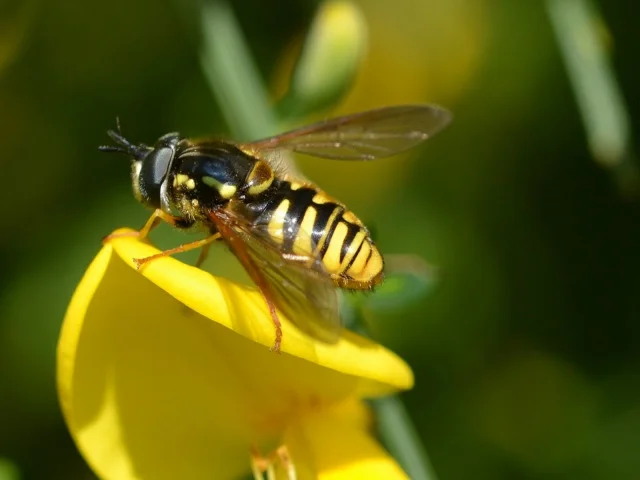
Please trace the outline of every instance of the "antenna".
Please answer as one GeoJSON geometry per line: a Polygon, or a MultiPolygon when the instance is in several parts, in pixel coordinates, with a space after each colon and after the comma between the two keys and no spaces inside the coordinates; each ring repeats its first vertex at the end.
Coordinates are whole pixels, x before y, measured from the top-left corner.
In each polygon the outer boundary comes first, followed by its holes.
{"type": "Polygon", "coordinates": [[[119,117],[116,117],[116,125],[117,131],[112,130],[108,130],[107,135],[118,145],[107,145],[99,146],[98,150],[102,152],[114,152],[126,154],[133,156],[137,160],[142,159],[145,153],[147,153],[150,148],[146,145],[142,144],[136,145],[132,143],[121,134],[121,130],[119,117]]]}

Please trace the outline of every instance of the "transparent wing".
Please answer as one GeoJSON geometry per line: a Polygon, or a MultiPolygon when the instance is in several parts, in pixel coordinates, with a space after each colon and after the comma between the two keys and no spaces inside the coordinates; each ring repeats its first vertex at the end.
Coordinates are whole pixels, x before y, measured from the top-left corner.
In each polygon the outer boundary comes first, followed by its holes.
{"type": "Polygon", "coordinates": [[[284,255],[271,238],[265,225],[253,224],[243,217],[228,210],[221,210],[210,213],[211,219],[235,255],[247,271],[254,282],[285,316],[301,330],[317,339],[329,343],[337,342],[342,324],[340,316],[339,293],[331,278],[322,272],[320,260],[310,256],[296,255],[295,260],[284,255]]]}
{"type": "Polygon", "coordinates": [[[433,105],[406,105],[382,108],[326,120],[272,137],[245,144],[244,147],[250,150],[265,151],[283,149],[324,158],[344,160],[371,160],[391,156],[405,151],[430,138],[446,126],[451,121],[451,114],[441,107],[433,105]]]}

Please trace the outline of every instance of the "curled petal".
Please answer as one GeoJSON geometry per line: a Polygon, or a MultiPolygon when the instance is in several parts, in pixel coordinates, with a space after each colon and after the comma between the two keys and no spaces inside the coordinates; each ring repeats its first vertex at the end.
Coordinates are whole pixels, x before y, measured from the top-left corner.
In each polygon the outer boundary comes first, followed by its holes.
{"type": "Polygon", "coordinates": [[[232,478],[248,471],[247,455],[252,444],[267,450],[282,441],[283,432],[316,412],[328,410],[339,401],[364,393],[373,395],[411,386],[411,371],[400,359],[380,346],[348,333],[337,345],[317,344],[285,322],[283,355],[272,354],[266,346],[272,343],[273,328],[259,293],[219,278],[170,258],[162,258],[144,267],[142,275],[134,270],[132,259],[158,253],[153,247],[132,238],[121,238],[103,247],[78,286],[67,311],[58,346],[58,388],[64,416],[78,447],[97,474],[106,479],[153,478],[232,478]]]}
{"type": "MultiPolygon", "coordinates": [[[[273,345],[274,329],[263,298],[256,290],[213,276],[206,272],[173,259],[166,257],[151,262],[142,269],[142,275],[191,309],[221,325],[225,326],[249,339],[268,347],[273,345]]],[[[283,319],[283,352],[349,375],[354,375],[362,379],[361,393],[366,396],[389,393],[398,390],[407,389],[413,387],[413,375],[411,369],[393,353],[376,343],[345,330],[340,341],[335,344],[322,343],[301,333],[287,320],[283,319]]],[[[123,237],[112,242],[115,252],[127,263],[133,267],[132,259],[145,257],[158,253],[157,249],[134,238],[123,237]]]]}

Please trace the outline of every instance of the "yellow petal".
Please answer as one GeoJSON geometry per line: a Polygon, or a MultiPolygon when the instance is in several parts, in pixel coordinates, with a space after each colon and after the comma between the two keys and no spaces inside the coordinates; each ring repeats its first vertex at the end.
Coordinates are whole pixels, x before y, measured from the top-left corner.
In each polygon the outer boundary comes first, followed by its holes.
{"type": "MultiPolygon", "coordinates": [[[[252,407],[243,403],[247,396],[233,370],[226,368],[225,348],[234,348],[234,336],[197,316],[180,314],[180,305],[126,266],[112,251],[112,247],[105,247],[94,261],[79,286],[68,310],[58,346],[58,387],[64,415],[74,439],[86,459],[100,477],[108,479],[230,478],[246,471],[246,450],[252,438],[251,423],[260,421],[259,415],[253,418],[246,414],[252,407]],[[179,321],[187,322],[188,328],[180,328],[179,321]],[[218,343],[212,343],[212,336],[221,338],[218,343]]],[[[268,425],[262,428],[263,438],[268,437],[268,425]]]]}
{"type": "Polygon", "coordinates": [[[375,439],[367,426],[361,421],[369,414],[363,403],[355,401],[348,401],[340,408],[335,408],[321,415],[310,417],[304,422],[289,429],[285,438],[285,442],[294,463],[299,480],[313,479],[324,480],[404,480],[409,478],[392,458],[375,439]]]}
{"type": "Polygon", "coordinates": [[[96,473],[106,479],[169,478],[230,478],[248,472],[248,451],[253,442],[266,451],[281,441],[282,433],[314,410],[321,410],[359,392],[376,393],[409,386],[412,373],[402,361],[379,346],[350,335],[333,348],[339,353],[332,359],[329,346],[318,346],[286,324],[283,351],[293,354],[275,355],[262,345],[271,345],[273,328],[259,295],[249,289],[213,277],[173,259],[161,259],[146,266],[143,276],[131,268],[131,258],[156,254],[156,249],[132,239],[120,239],[104,247],[86,272],[73,297],[64,322],[58,349],[58,389],[65,419],[79,448],[96,473]],[[165,287],[171,295],[154,285],[165,287]]]}
{"type": "MultiPolygon", "coordinates": [[[[274,344],[274,328],[263,297],[254,289],[215,277],[206,272],[169,257],[165,257],[150,262],[140,271],[143,275],[185,305],[204,316],[239,333],[249,339],[268,347],[274,344]]],[[[320,343],[301,332],[283,317],[283,339],[282,352],[296,356],[338,371],[362,378],[360,393],[365,396],[385,394],[401,389],[407,389],[413,387],[413,375],[411,369],[397,356],[378,344],[345,330],[340,341],[335,344],[320,343]]],[[[134,268],[132,259],[145,257],[158,253],[157,249],[132,237],[122,237],[112,241],[116,253],[134,268]]]]}

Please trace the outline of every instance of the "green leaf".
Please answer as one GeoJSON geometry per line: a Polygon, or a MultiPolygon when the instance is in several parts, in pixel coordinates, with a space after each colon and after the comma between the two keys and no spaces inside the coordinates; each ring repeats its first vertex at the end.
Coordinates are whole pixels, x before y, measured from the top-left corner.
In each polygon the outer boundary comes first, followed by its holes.
{"type": "Polygon", "coordinates": [[[435,268],[427,264],[420,258],[414,255],[387,255],[386,260],[386,277],[384,282],[375,290],[374,294],[364,297],[362,306],[379,312],[392,311],[407,307],[423,298],[432,291],[438,282],[437,272],[435,268]]]}
{"type": "Polygon", "coordinates": [[[9,460],[5,458],[0,457],[0,480],[19,480],[20,474],[18,467],[14,463],[9,460]]]}

